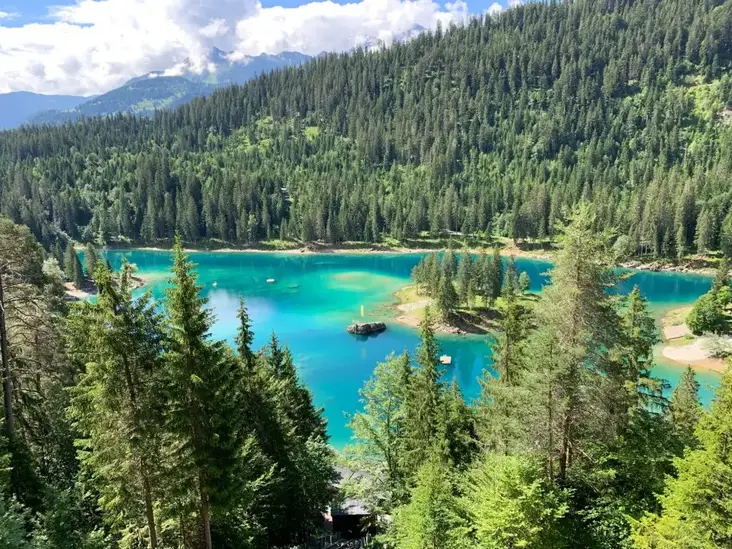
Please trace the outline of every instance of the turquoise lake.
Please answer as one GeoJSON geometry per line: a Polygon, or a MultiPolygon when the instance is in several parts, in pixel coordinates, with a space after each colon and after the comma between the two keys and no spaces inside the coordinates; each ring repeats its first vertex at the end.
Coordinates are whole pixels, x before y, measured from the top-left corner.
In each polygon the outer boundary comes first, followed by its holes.
{"type": "MultiPolygon", "coordinates": [[[[332,445],[340,448],[350,440],[346,415],[359,409],[358,392],[377,364],[393,352],[414,351],[419,341],[416,331],[389,321],[393,314],[394,292],[408,284],[411,271],[421,254],[306,254],[194,252],[189,255],[196,264],[200,283],[217,317],[212,336],[233,342],[237,327],[236,313],[239,297],[244,297],[253,320],[256,349],[265,344],[273,331],[292,350],[303,381],[313,393],[316,404],[325,408],[332,445]],[[353,321],[360,319],[363,305],[366,320],[386,320],[388,330],[376,337],[362,338],[349,335],[344,328],[353,321]],[[276,283],[266,283],[272,277],[276,283]]],[[[634,272],[618,288],[625,293],[637,284],[657,314],[668,308],[689,304],[709,289],[712,279],[698,275],[668,273],[634,272]]],[[[476,397],[479,391],[477,379],[485,368],[491,368],[487,336],[439,336],[442,351],[453,357],[453,363],[446,371],[446,378],[457,380],[468,399],[476,397]]],[[[114,267],[119,268],[123,258],[137,266],[138,273],[148,280],[148,287],[157,299],[163,299],[172,255],[165,251],[131,250],[107,252],[107,256],[114,267]]],[[[529,274],[534,292],[540,290],[547,280],[545,273],[552,265],[545,261],[517,258],[517,268],[529,274]]],[[[704,400],[708,403],[718,382],[718,375],[711,372],[697,372],[704,400]]],[[[675,384],[683,372],[681,367],[659,361],[655,374],[675,384]]]]}

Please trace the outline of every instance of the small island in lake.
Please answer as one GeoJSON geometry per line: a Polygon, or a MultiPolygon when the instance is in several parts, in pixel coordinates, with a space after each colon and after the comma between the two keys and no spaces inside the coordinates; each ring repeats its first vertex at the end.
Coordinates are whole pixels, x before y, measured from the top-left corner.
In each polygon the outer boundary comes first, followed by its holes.
{"type": "Polygon", "coordinates": [[[494,250],[492,257],[484,252],[474,258],[468,253],[455,254],[451,248],[443,254],[433,253],[426,255],[412,271],[413,284],[403,288],[395,294],[396,300],[397,322],[415,328],[420,325],[428,309],[435,312],[435,330],[440,333],[460,335],[467,334],[484,334],[498,330],[508,302],[526,312],[532,308],[537,296],[529,291],[530,285],[528,274],[519,272],[512,256],[505,267],[499,249],[494,250]]]}

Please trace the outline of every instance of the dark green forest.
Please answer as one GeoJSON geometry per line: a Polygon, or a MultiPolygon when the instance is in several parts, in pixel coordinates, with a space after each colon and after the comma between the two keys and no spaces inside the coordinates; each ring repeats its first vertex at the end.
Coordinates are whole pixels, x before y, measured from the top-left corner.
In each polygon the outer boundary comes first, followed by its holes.
{"type": "Polygon", "coordinates": [[[300,67],[273,72],[147,119],[122,115],[53,127],[30,127],[0,134],[0,213],[29,226],[46,248],[56,240],[155,243],[180,233],[187,243],[218,240],[245,246],[276,239],[305,242],[379,241],[388,237],[406,242],[429,231],[432,235],[461,233],[486,238],[542,239],[555,237],[555,226],[580,199],[597,204],[597,228],[614,230],[623,253],[674,256],[720,249],[732,254],[732,197],[729,191],[732,133],[732,2],[719,0],[579,0],[569,3],[530,3],[495,17],[474,18],[464,26],[440,29],[382,51],[323,56],[300,67]]]}

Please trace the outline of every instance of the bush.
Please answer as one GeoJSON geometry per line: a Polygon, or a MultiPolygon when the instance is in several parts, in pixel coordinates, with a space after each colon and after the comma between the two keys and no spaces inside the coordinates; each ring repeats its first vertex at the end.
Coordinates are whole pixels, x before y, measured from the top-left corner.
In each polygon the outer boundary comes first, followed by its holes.
{"type": "Polygon", "coordinates": [[[725,312],[725,306],[726,296],[714,291],[711,291],[700,297],[694,305],[686,320],[688,327],[694,334],[699,335],[703,333],[719,333],[725,331],[727,324],[727,320],[725,312]]]}

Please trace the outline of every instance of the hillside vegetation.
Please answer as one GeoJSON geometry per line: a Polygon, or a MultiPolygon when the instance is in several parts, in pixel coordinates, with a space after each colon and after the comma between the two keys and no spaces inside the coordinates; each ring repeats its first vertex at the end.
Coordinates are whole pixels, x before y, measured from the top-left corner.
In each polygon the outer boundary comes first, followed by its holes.
{"type": "Polygon", "coordinates": [[[730,204],[732,80],[727,72],[732,58],[732,2],[715,0],[581,0],[568,4],[529,4],[493,18],[472,19],[467,26],[438,30],[383,51],[323,56],[304,65],[261,76],[240,87],[227,88],[149,120],[126,115],[52,128],[38,126],[0,135],[0,213],[27,224],[46,246],[59,234],[84,241],[100,233],[106,241],[121,237],[148,244],[180,232],[187,242],[216,239],[245,245],[276,237],[293,240],[374,241],[388,236],[404,240],[425,231],[499,234],[520,239],[553,236],[555,221],[564,218],[567,207],[586,197],[598,205],[598,227],[626,236],[617,246],[631,252],[674,255],[697,249],[732,248],[730,204]]]}

